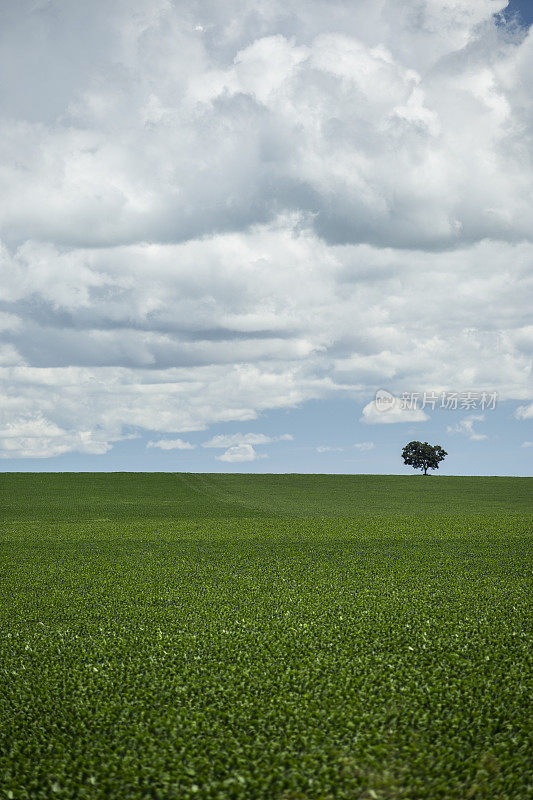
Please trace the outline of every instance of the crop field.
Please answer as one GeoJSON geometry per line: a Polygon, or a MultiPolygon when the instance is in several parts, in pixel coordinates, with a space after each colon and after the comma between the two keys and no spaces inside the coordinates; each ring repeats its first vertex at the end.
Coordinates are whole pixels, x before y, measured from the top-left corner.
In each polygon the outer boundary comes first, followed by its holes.
{"type": "Polygon", "coordinates": [[[140,800],[234,799],[249,800],[521,800],[533,797],[531,700],[533,665],[532,586],[533,480],[524,478],[475,478],[311,475],[45,474],[0,474],[1,531],[0,634],[0,797],[21,800],[48,798],[140,800]]]}

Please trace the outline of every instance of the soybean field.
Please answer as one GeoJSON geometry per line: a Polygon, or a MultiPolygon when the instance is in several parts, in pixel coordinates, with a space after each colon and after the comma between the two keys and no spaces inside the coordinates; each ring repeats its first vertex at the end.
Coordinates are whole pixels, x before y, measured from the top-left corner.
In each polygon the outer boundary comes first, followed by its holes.
{"type": "Polygon", "coordinates": [[[142,800],[525,800],[533,797],[531,704],[533,664],[532,588],[533,479],[399,476],[101,473],[4,473],[0,475],[0,797],[15,800],[142,800]]]}

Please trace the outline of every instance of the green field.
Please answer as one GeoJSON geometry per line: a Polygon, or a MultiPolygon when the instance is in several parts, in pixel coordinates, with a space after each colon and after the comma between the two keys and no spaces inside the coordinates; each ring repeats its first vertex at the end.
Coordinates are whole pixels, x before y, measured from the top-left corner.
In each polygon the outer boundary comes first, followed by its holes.
{"type": "Polygon", "coordinates": [[[68,474],[0,474],[1,530],[0,636],[0,797],[31,800],[42,798],[133,799],[241,798],[245,800],[418,800],[520,800],[533,797],[531,701],[533,656],[532,587],[533,479],[312,475],[68,474]]]}

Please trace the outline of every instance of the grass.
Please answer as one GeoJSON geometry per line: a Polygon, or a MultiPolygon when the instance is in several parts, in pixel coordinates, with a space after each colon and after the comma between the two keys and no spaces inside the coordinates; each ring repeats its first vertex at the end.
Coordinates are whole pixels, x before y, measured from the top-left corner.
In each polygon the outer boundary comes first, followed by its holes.
{"type": "Polygon", "coordinates": [[[0,483],[2,518],[12,521],[67,521],[156,520],[258,517],[356,517],[382,515],[480,513],[533,513],[532,479],[501,477],[452,477],[436,476],[322,475],[139,473],[0,473],[0,483]]]}
{"type": "Polygon", "coordinates": [[[532,571],[533,487],[532,479],[301,475],[25,474],[1,474],[0,691],[0,796],[7,798],[103,798],[232,798],[245,800],[419,800],[519,800],[532,797],[530,704],[532,667],[531,584],[532,571]]]}

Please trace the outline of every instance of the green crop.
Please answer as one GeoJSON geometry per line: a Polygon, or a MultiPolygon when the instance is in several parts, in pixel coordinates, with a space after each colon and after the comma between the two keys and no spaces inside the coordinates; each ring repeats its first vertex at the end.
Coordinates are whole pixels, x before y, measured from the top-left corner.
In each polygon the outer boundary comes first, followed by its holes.
{"type": "Polygon", "coordinates": [[[528,479],[347,476],[4,474],[0,479],[2,502],[0,613],[0,797],[29,800],[44,798],[114,799],[369,800],[522,800],[533,797],[531,716],[532,662],[531,589],[532,481],[528,479]]]}

